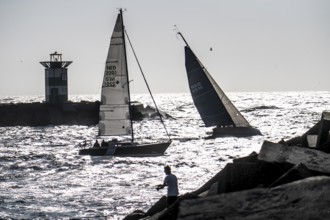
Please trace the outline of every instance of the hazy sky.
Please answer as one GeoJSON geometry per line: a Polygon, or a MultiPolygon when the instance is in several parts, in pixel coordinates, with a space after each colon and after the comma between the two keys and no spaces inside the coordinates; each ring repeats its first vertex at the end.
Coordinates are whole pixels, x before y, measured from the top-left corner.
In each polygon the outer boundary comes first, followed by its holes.
{"type": "MultiPolygon", "coordinates": [[[[119,7],[127,9],[124,15],[124,22],[133,45],[151,88],[154,93],[189,92],[184,62],[184,44],[174,30],[174,25],[178,26],[193,50],[225,92],[246,91],[265,91],[330,90],[330,0],[147,0],[0,0],[0,95],[44,95],[44,68],[39,62],[49,60],[49,54],[56,51],[63,54],[63,60],[74,62],[68,67],[69,81],[69,94],[99,94],[110,39],[119,7]]],[[[132,93],[147,92],[131,54],[129,68],[133,82],[131,89],[132,93]]]]}

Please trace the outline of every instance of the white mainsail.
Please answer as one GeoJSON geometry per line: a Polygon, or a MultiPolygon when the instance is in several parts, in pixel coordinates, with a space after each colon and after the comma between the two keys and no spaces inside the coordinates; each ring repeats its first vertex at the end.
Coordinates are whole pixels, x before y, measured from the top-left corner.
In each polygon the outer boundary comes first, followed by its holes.
{"type": "Polygon", "coordinates": [[[102,87],[101,96],[101,101],[99,117],[100,118],[99,125],[99,136],[108,135],[126,135],[131,134],[131,125],[129,107],[130,98],[129,97],[129,91],[126,54],[125,49],[123,22],[121,12],[117,18],[113,33],[111,38],[110,45],[106,62],[102,87]]]}

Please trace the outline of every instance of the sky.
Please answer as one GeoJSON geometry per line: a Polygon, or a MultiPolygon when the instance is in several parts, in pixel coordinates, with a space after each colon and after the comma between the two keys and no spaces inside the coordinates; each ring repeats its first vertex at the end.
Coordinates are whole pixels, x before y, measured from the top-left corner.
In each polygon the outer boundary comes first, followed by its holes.
{"type": "MultiPolygon", "coordinates": [[[[86,94],[100,94],[106,58],[111,36],[119,8],[125,9],[124,16],[125,26],[150,87],[153,93],[170,93],[189,92],[185,66],[184,43],[179,37],[174,27],[176,25],[187,41],[192,49],[222,89],[227,92],[282,91],[330,91],[330,0],[55,0],[0,0],[0,96],[23,95],[45,95],[45,82],[44,67],[38,62],[50,60],[50,54],[56,52],[61,53],[63,61],[74,61],[68,68],[69,95],[86,94]]],[[[129,69],[132,93],[143,93],[147,91],[132,55],[129,51],[129,69]]]]}

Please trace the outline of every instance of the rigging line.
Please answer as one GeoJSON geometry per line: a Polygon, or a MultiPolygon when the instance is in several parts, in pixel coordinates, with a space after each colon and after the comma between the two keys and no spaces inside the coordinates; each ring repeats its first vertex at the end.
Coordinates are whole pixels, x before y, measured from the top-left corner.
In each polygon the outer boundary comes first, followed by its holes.
{"type": "Polygon", "coordinates": [[[133,53],[138,65],[144,80],[147,87],[150,95],[152,99],[158,114],[160,118],[161,123],[162,123],[167,135],[169,139],[171,139],[166,127],[162,118],[162,115],[160,113],[156,103],[152,94],[149,86],[147,82],[144,74],[142,70],[142,68],[139,62],[136,54],[129,37],[125,28],[125,33],[127,37],[128,41],[133,52],[133,53]]]}

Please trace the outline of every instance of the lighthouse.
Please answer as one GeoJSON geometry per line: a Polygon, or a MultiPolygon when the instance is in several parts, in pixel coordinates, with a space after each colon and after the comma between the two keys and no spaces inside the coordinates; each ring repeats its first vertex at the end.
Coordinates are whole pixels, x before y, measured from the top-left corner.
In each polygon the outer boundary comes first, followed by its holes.
{"type": "Polygon", "coordinates": [[[56,52],[51,54],[50,55],[50,61],[44,61],[39,63],[45,67],[45,90],[46,102],[49,103],[60,103],[67,102],[68,100],[68,72],[67,67],[73,62],[71,61],[62,61],[62,56],[63,55],[56,52]]]}

